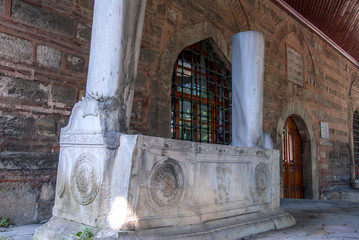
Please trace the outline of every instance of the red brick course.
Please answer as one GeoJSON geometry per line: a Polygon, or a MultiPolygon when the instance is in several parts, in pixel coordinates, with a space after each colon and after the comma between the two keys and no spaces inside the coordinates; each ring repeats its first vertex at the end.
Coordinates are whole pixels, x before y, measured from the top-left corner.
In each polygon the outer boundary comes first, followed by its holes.
{"type": "Polygon", "coordinates": [[[0,189],[2,200],[0,204],[0,217],[7,217],[14,223],[32,223],[48,219],[51,215],[58,157],[60,128],[65,126],[73,106],[85,89],[90,41],[93,1],[75,1],[65,0],[61,1],[29,0],[25,1],[15,0],[2,0],[0,4],[0,117],[0,189]],[[21,194],[23,201],[17,197],[21,194]],[[16,211],[23,208],[24,212],[16,211]],[[34,205],[28,209],[27,205],[34,205]]]}

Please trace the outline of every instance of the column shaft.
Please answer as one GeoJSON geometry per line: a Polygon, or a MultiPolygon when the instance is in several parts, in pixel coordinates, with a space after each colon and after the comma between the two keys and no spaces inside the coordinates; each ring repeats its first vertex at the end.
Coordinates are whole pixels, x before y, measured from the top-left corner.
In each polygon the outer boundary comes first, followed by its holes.
{"type": "Polygon", "coordinates": [[[140,47],[143,25],[146,0],[95,0],[90,53],[89,66],[86,90],[86,96],[90,96],[98,101],[117,102],[115,108],[119,111],[118,117],[119,127],[113,127],[124,133],[127,131],[130,120],[133,98],[133,92],[135,77],[136,79],[140,47]],[[115,101],[108,101],[115,98],[115,101]]]}
{"type": "Polygon", "coordinates": [[[232,37],[232,145],[238,146],[253,147],[258,146],[258,142],[262,134],[263,97],[264,54],[264,49],[265,45],[264,36],[262,33],[255,31],[247,31],[236,34],[232,37]]]}

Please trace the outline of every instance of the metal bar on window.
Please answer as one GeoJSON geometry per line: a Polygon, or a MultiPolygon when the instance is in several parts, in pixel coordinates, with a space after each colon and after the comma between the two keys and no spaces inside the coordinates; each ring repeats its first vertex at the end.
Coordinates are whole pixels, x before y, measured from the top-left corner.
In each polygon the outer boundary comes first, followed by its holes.
{"type": "Polygon", "coordinates": [[[205,63],[206,65],[206,72],[207,96],[207,143],[210,143],[212,138],[212,135],[210,129],[210,117],[212,117],[211,110],[209,103],[210,87],[210,81],[209,77],[210,73],[210,59],[209,43],[210,42],[206,41],[206,45],[207,59],[205,63]]]}
{"type": "Polygon", "coordinates": [[[180,103],[181,111],[180,118],[181,116],[180,123],[182,126],[181,130],[182,130],[181,136],[181,140],[184,140],[185,131],[184,116],[184,97],[183,99],[184,92],[184,88],[183,84],[184,80],[184,54],[182,54],[181,63],[181,90],[182,94],[181,95],[181,99],[180,103]]]}
{"type": "Polygon", "coordinates": [[[172,119],[171,124],[172,137],[177,139],[211,143],[229,144],[231,140],[231,73],[226,68],[213,49],[208,39],[192,45],[184,49],[180,54],[173,73],[172,84],[172,119]]]}
{"type": "Polygon", "coordinates": [[[354,111],[353,118],[353,134],[354,152],[354,166],[355,176],[355,180],[359,180],[359,113],[358,111],[354,111]]]}

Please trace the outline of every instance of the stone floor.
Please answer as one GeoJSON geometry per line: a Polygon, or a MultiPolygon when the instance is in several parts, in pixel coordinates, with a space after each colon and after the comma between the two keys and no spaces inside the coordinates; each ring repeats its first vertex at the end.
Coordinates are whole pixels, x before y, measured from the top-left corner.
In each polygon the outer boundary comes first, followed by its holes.
{"type": "Polygon", "coordinates": [[[245,238],[245,240],[263,239],[268,240],[285,240],[294,239],[298,240],[305,239],[338,239],[342,240],[353,239],[359,239],[359,201],[354,202],[344,201],[324,201],[302,200],[286,199],[281,201],[281,207],[291,214],[296,220],[296,225],[292,227],[284,229],[280,231],[272,231],[260,234],[250,236],[245,238]]]}
{"type": "MultiPolygon", "coordinates": [[[[338,239],[342,240],[351,239],[359,239],[359,201],[354,202],[344,201],[325,201],[303,200],[286,199],[281,201],[281,207],[294,216],[297,222],[295,226],[278,231],[272,231],[247,237],[244,239],[247,240],[261,239],[268,240],[279,240],[294,239],[298,240],[303,239],[338,239]]],[[[23,225],[5,229],[0,227],[0,240],[30,240],[36,228],[41,225],[23,225]]]]}
{"type": "Polygon", "coordinates": [[[37,228],[41,226],[41,224],[33,224],[31,225],[27,225],[15,226],[7,228],[1,228],[0,226],[0,240],[32,240],[33,236],[34,233],[37,228]]]}

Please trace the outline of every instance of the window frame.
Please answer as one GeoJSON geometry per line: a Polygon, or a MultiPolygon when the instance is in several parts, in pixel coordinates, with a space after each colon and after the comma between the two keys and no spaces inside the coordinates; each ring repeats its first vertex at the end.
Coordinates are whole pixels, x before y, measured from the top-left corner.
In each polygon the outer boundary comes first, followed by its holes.
{"type": "Polygon", "coordinates": [[[353,113],[353,123],[352,127],[353,131],[353,158],[354,166],[354,180],[357,182],[359,182],[359,111],[357,110],[356,109],[353,113]]]}
{"type": "Polygon", "coordinates": [[[202,142],[222,144],[227,145],[231,143],[231,82],[231,72],[227,69],[225,65],[218,57],[208,39],[206,39],[184,48],[177,58],[173,71],[171,95],[172,100],[171,123],[171,134],[173,139],[187,140],[197,142],[202,142]],[[183,106],[185,102],[190,103],[190,112],[185,112],[183,106]],[[187,88],[183,83],[187,81],[190,88],[187,88]],[[186,119],[182,116],[190,114],[190,118],[186,119]],[[208,108],[203,112],[201,108],[208,108]],[[186,131],[189,129],[189,137],[186,131]],[[185,122],[190,126],[185,126],[185,122]],[[203,119],[202,114],[206,115],[203,119]],[[202,131],[205,136],[203,139],[202,131]],[[201,90],[204,87],[206,91],[201,90]]]}

